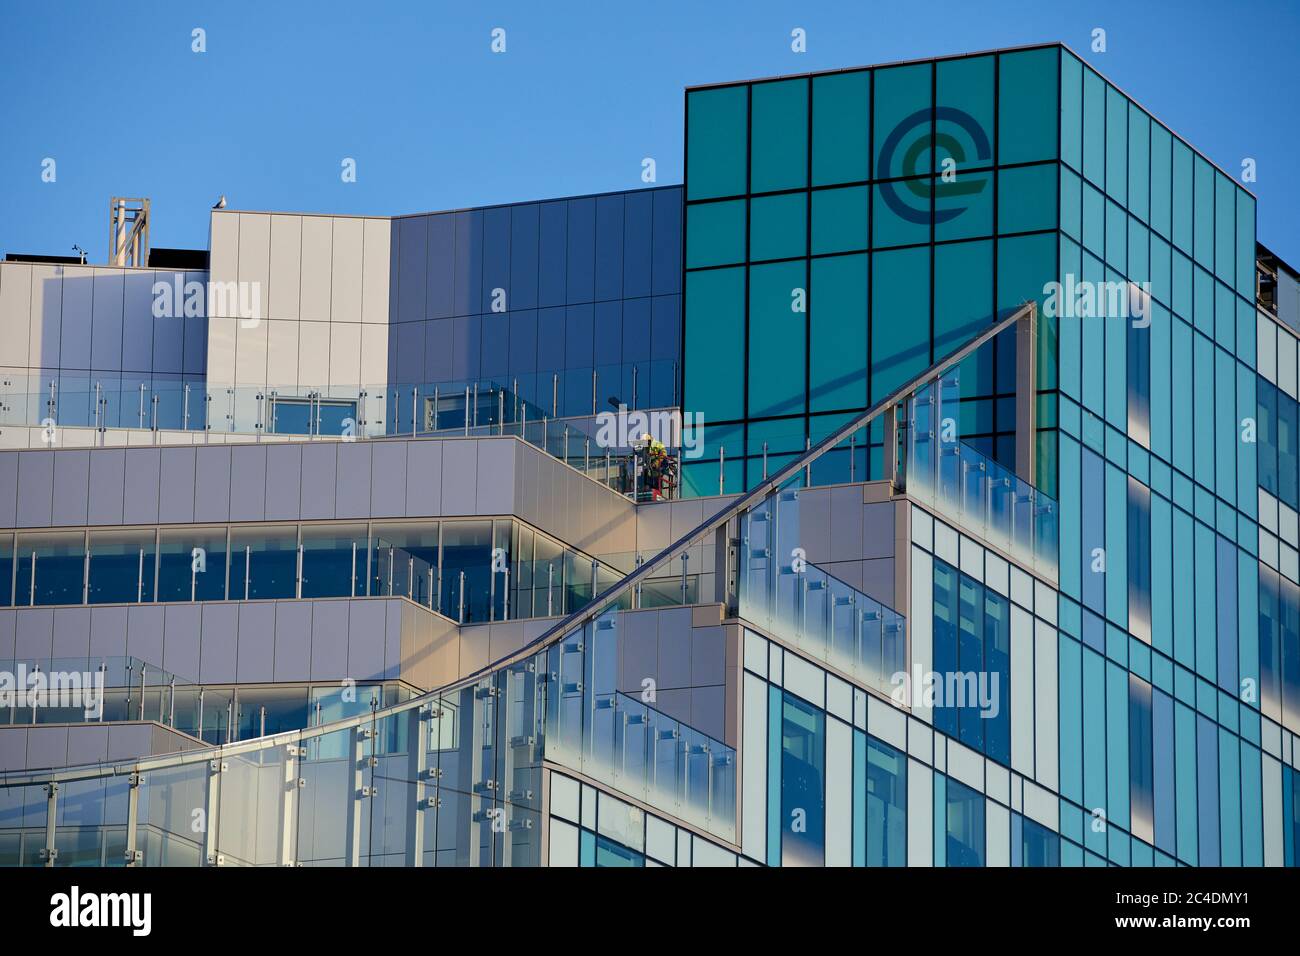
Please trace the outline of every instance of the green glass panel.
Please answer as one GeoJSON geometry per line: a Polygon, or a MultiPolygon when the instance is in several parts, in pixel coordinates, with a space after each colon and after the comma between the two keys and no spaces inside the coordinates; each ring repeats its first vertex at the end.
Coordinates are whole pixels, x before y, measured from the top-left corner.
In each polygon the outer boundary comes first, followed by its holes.
{"type": "Polygon", "coordinates": [[[1255,298],[1256,210],[1256,199],[1243,189],[1237,189],[1236,194],[1236,256],[1235,285],[1237,294],[1252,302],[1255,298]]]}
{"type": "Polygon", "coordinates": [[[757,193],[807,186],[808,79],[755,83],[752,87],[751,176],[750,191],[757,193]]]}
{"type": "Polygon", "coordinates": [[[746,141],[748,98],[748,87],[742,85],[691,91],[687,99],[687,150],[686,179],[688,199],[711,198],[744,194],[746,187],[746,141]]]}
{"type": "Polygon", "coordinates": [[[1056,211],[1058,207],[1056,192],[1059,167],[1056,163],[999,170],[998,176],[998,230],[1001,234],[1057,228],[1056,211]]]}
{"type": "Polygon", "coordinates": [[[993,219],[993,171],[977,171],[964,173],[956,172],[953,181],[945,181],[942,176],[937,178],[934,199],[935,236],[938,241],[986,237],[992,235],[993,219]]]}
{"type": "Polygon", "coordinates": [[[1194,257],[1196,262],[1208,269],[1213,269],[1214,243],[1214,219],[1215,209],[1214,186],[1214,171],[1209,162],[1197,155],[1194,160],[1194,257]]]}
{"type": "Polygon", "coordinates": [[[1037,161],[1057,158],[1057,129],[1059,105],[1058,88],[1059,55],[1056,47],[999,54],[999,78],[998,163],[1005,164],[1037,161]]]}
{"type": "Polygon", "coordinates": [[[810,404],[813,412],[865,407],[867,402],[868,256],[850,255],[813,260],[811,268],[810,333],[810,404]]]}
{"type": "Polygon", "coordinates": [[[994,56],[980,56],[941,61],[937,63],[935,151],[936,173],[950,168],[959,174],[968,170],[992,166],[994,63],[994,56]]]}
{"type": "Polygon", "coordinates": [[[751,267],[750,273],[749,310],[749,417],[762,417],[805,413],[805,346],[807,325],[805,261],[751,267]]]}
{"type": "Polygon", "coordinates": [[[872,257],[871,293],[872,307],[871,348],[870,357],[872,402],[877,400],[928,366],[930,347],[929,285],[930,281],[930,249],[925,247],[876,253],[872,257]]]}
{"type": "Polygon", "coordinates": [[[927,178],[888,182],[873,187],[873,247],[885,247],[929,242],[930,236],[931,181],[927,178]]]}
{"type": "Polygon", "coordinates": [[[1150,215],[1152,227],[1166,239],[1171,238],[1172,137],[1169,131],[1158,123],[1152,121],[1150,148],[1150,215]]]}
{"type": "Polygon", "coordinates": [[[933,157],[931,150],[932,116],[931,63],[910,65],[875,70],[874,93],[875,176],[879,179],[906,177],[932,172],[933,157]]]}
{"type": "Polygon", "coordinates": [[[1060,181],[1060,228],[1077,242],[1082,240],[1082,182],[1079,176],[1062,165],[1060,181]]]}
{"type": "Polygon", "coordinates": [[[1101,192],[1094,188],[1091,184],[1085,183],[1083,187],[1083,200],[1082,237],[1085,248],[1099,257],[1103,255],[1105,236],[1105,199],[1101,192]]]}
{"type": "Polygon", "coordinates": [[[1106,120],[1106,191],[1111,198],[1122,205],[1127,203],[1127,161],[1128,101],[1115,87],[1107,87],[1106,120]]]}
{"type": "Polygon", "coordinates": [[[1062,49],[1060,53],[1061,75],[1061,158],[1077,172],[1082,170],[1082,98],[1083,68],[1081,62],[1069,51],[1062,49]]]}
{"type": "Polygon", "coordinates": [[[993,314],[993,243],[989,240],[938,245],[934,251],[934,357],[942,357],[976,336],[991,323],[993,314]]]}
{"type": "MultiPolygon", "coordinates": [[[[1052,282],[1056,280],[1056,267],[1058,258],[1057,237],[1053,232],[1035,235],[998,239],[997,262],[997,306],[1000,315],[1006,315],[1008,309],[1014,310],[1030,299],[1037,302],[1040,316],[1052,282]]],[[[1056,339],[1054,334],[1040,334],[1038,338],[1037,385],[1038,389],[1053,389],[1057,387],[1056,362],[1056,339]]]]}
{"type": "Polygon", "coordinates": [[[812,146],[812,185],[824,185],[848,182],[861,182],[870,178],[870,74],[867,70],[816,77],[813,81],[812,146]]]}
{"type": "Polygon", "coordinates": [[[1128,209],[1144,221],[1149,219],[1150,181],[1150,136],[1151,124],[1150,117],[1130,101],[1128,105],[1129,113],[1128,138],[1128,209]]]}
{"type": "Polygon", "coordinates": [[[1172,195],[1171,203],[1173,238],[1175,245],[1190,256],[1192,251],[1193,173],[1193,156],[1191,150],[1181,141],[1173,140],[1172,195]]]}
{"type": "Polygon", "coordinates": [[[1083,99],[1084,126],[1083,131],[1083,172],[1086,179],[1099,187],[1104,184],[1105,164],[1105,96],[1106,84],[1098,74],[1089,68],[1084,68],[1083,99]]]}
{"type": "Polygon", "coordinates": [[[743,262],[745,257],[745,200],[689,205],[687,211],[686,261],[688,268],[731,264],[743,262]]]}
{"type": "Polygon", "coordinates": [[[812,251],[814,255],[865,249],[867,245],[869,192],[868,187],[860,186],[813,191],[811,200],[812,208],[812,251]]]}
{"type": "Polygon", "coordinates": [[[733,268],[691,273],[686,276],[684,372],[684,407],[694,412],[702,412],[709,422],[743,418],[743,348],[738,346],[744,342],[744,268],[733,268]]]}
{"type": "Polygon", "coordinates": [[[1215,172],[1215,209],[1214,222],[1215,244],[1214,265],[1216,277],[1231,286],[1234,282],[1235,266],[1235,247],[1236,231],[1235,227],[1236,193],[1237,189],[1233,181],[1221,172],[1215,172]]]}
{"type": "Polygon", "coordinates": [[[807,193],[800,192],[752,199],[750,210],[750,260],[754,261],[802,256],[806,253],[807,227],[806,221],[807,193]]]}

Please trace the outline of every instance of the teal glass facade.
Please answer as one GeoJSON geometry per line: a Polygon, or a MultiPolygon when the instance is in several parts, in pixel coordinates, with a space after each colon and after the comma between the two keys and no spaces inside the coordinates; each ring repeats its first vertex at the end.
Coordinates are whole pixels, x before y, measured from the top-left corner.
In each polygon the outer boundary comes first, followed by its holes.
{"type": "MultiPolygon", "coordinates": [[[[684,382],[683,408],[703,413],[710,429],[704,461],[687,467],[686,488],[713,494],[721,455],[726,492],[752,487],[765,473],[966,341],[1004,312],[1038,296],[1055,274],[1058,220],[1058,47],[688,90],[687,99],[684,382]]],[[[963,367],[962,438],[1004,464],[1014,464],[1015,341],[1007,334],[963,367]]],[[[822,462],[820,482],[881,477],[880,430],[822,462]]],[[[1043,414],[1042,459],[1051,462],[1054,418],[1043,414]]],[[[1043,335],[1039,368],[1054,367],[1053,339],[1043,335]]],[[[1056,376],[1040,374],[1047,409],[1056,376]]]]}

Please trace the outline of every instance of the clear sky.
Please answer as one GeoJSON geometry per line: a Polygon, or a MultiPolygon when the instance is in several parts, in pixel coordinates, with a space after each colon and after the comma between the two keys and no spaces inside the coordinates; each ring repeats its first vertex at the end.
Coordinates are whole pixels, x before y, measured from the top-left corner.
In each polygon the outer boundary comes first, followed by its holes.
{"type": "Polygon", "coordinates": [[[150,196],[153,245],[207,247],[208,209],[223,192],[232,208],[387,215],[638,187],[643,156],[656,159],[659,184],[681,182],[684,85],[861,65],[1060,39],[1228,172],[1238,176],[1245,156],[1258,161],[1259,238],[1295,265],[1300,262],[1299,81],[1300,4],[1293,0],[1135,0],[1063,3],[1052,0],[824,0],[780,3],[767,0],[442,2],[438,0],[150,2],[86,0],[0,0],[0,252],[69,254],[75,241],[98,263],[106,258],[109,196],[150,196]],[[789,33],[797,26],[807,31],[807,53],[792,53],[789,33]],[[1106,29],[1107,52],[1090,52],[1091,31],[1106,29]],[[357,182],[340,181],[342,159],[356,159],[357,182]],[[192,53],[192,29],[205,29],[207,53],[192,53]],[[506,53],[491,52],[491,30],[505,29],[506,53]],[[55,159],[56,182],[42,182],[42,160],[55,159]]]}

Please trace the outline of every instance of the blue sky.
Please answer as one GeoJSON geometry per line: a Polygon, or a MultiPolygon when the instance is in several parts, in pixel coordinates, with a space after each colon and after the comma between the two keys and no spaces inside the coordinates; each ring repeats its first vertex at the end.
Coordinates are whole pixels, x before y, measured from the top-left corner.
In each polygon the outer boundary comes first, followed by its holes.
{"type": "Polygon", "coordinates": [[[1291,0],[1107,2],[856,2],[779,3],[756,0],[625,2],[271,2],[6,2],[0,8],[0,251],[69,254],[75,241],[100,262],[106,257],[107,201],[112,194],[153,199],[152,242],[159,246],[207,247],[208,208],[224,192],[232,208],[394,214],[638,187],[642,157],[656,158],[659,183],[681,182],[684,85],[860,65],[1061,39],[1232,175],[1246,156],[1258,162],[1259,238],[1294,264],[1300,262],[1300,179],[1291,169],[1300,148],[1294,51],[1300,36],[1300,5],[1291,0]],[[345,156],[357,161],[357,182],[345,185],[338,174],[345,156]],[[1089,52],[1094,27],[1107,30],[1107,53],[1089,52]],[[57,182],[42,183],[40,165],[47,156],[57,161],[57,182]],[[807,30],[808,52],[791,52],[790,30],[807,30]],[[492,54],[490,31],[505,28],[507,53],[492,54]],[[207,53],[191,52],[191,30],[206,29],[207,53]]]}

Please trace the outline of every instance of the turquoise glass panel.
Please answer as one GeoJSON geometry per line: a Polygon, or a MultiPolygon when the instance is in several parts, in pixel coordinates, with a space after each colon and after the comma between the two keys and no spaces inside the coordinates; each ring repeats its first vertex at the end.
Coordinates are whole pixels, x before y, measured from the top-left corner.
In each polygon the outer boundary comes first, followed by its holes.
{"type": "Polygon", "coordinates": [[[867,70],[817,77],[813,81],[812,144],[812,182],[814,186],[851,182],[861,182],[870,178],[870,74],[867,70]]]}
{"type": "Polygon", "coordinates": [[[687,199],[697,199],[741,195],[746,191],[746,144],[748,97],[748,86],[737,86],[691,91],[687,98],[687,135],[688,139],[686,173],[687,199]]]}
{"type": "Polygon", "coordinates": [[[757,193],[807,186],[808,174],[808,106],[809,82],[806,78],[758,83],[752,86],[751,178],[749,191],[757,193]]]}

